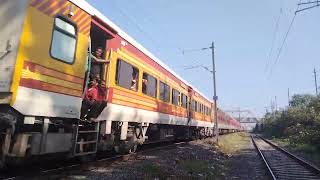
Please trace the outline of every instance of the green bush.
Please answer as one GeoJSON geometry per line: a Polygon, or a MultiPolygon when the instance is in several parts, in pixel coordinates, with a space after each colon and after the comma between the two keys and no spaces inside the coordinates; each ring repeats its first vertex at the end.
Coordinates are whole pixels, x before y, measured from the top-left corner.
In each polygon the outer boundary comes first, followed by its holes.
{"type": "Polygon", "coordinates": [[[255,131],[261,130],[260,132],[267,136],[271,137],[280,138],[285,138],[289,140],[290,144],[294,145],[298,148],[305,148],[306,151],[320,152],[320,96],[304,95],[294,95],[290,103],[290,106],[284,110],[266,114],[261,125],[255,131]]]}

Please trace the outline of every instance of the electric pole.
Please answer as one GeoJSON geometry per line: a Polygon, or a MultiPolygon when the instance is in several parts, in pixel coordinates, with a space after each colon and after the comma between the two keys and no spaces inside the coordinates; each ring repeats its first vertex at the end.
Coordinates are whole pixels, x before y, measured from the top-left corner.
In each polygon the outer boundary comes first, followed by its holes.
{"type": "Polygon", "coordinates": [[[211,74],[212,72],[213,80],[213,87],[214,93],[213,98],[214,106],[213,104],[214,112],[214,132],[216,144],[217,142],[218,144],[219,136],[218,120],[217,113],[218,109],[217,106],[217,102],[218,98],[216,90],[216,76],[215,59],[215,51],[214,42],[211,43],[213,44],[209,47],[205,47],[205,48],[186,50],[188,51],[183,50],[182,53],[184,54],[187,52],[193,52],[206,50],[211,49],[212,51],[212,70],[210,70],[207,66],[201,65],[193,66],[187,69],[191,69],[201,67],[205,69],[205,70],[210,72],[211,74]]]}
{"type": "Polygon", "coordinates": [[[290,106],[290,91],[289,87],[287,92],[288,100],[288,106],[290,106]]]}
{"type": "Polygon", "coordinates": [[[277,107],[278,109],[277,104],[277,96],[275,96],[275,112],[277,112],[277,107]]]}
{"type": "Polygon", "coordinates": [[[318,91],[317,80],[317,73],[315,67],[314,70],[314,77],[315,85],[316,95],[318,95],[318,91]]]}
{"type": "Polygon", "coordinates": [[[214,42],[212,42],[212,47],[211,45],[212,53],[212,62],[213,70],[212,68],[213,80],[213,84],[214,94],[213,98],[214,104],[214,114],[215,130],[215,139],[217,144],[218,144],[219,138],[218,120],[217,115],[217,98],[218,100],[216,89],[216,78],[215,61],[214,42]]]}

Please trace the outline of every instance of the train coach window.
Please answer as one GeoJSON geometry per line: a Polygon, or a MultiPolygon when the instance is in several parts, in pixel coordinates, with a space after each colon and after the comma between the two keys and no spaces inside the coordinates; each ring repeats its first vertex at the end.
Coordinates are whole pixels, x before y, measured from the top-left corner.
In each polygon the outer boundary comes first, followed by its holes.
{"type": "Polygon", "coordinates": [[[191,110],[194,111],[195,109],[195,101],[193,99],[191,102],[191,110]]]}
{"type": "Polygon", "coordinates": [[[181,99],[181,103],[182,107],[187,108],[188,106],[188,100],[186,95],[182,94],[181,98],[182,97],[181,99]]]}
{"type": "Polygon", "coordinates": [[[62,17],[56,17],[54,21],[54,27],[50,51],[50,55],[54,58],[69,64],[71,64],[74,62],[76,49],[77,35],[77,33],[76,26],[62,17]]]}
{"type": "Polygon", "coordinates": [[[127,89],[134,90],[132,91],[137,91],[138,89],[138,84],[139,70],[135,67],[128,63],[124,61],[119,59],[117,62],[116,77],[116,84],[127,89]]]}
{"type": "Polygon", "coordinates": [[[198,112],[198,103],[199,102],[195,101],[195,106],[194,111],[197,112],[198,112]]]}
{"type": "Polygon", "coordinates": [[[159,87],[160,89],[159,88],[160,94],[160,98],[159,96],[160,100],[161,100],[165,102],[170,102],[170,87],[166,84],[160,81],[159,87]]]}
{"type": "Polygon", "coordinates": [[[172,94],[172,104],[177,105],[179,105],[179,100],[180,92],[175,89],[173,89],[172,94]]]}
{"type": "Polygon", "coordinates": [[[142,86],[142,92],[147,95],[152,97],[156,97],[157,89],[157,79],[150,75],[146,73],[143,73],[142,86]]]}

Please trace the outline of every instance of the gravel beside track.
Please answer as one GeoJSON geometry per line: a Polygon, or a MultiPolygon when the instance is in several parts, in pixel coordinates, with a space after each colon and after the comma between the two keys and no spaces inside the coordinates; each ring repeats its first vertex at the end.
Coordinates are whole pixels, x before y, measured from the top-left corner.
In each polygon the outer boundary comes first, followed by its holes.
{"type": "Polygon", "coordinates": [[[284,151],[279,150],[276,146],[271,144],[264,140],[256,136],[257,137],[252,137],[253,142],[256,144],[257,150],[261,152],[264,159],[269,168],[271,176],[273,176],[273,179],[297,180],[308,180],[310,179],[315,180],[319,180],[320,178],[320,171],[315,170],[309,167],[309,165],[294,158],[284,151]]]}
{"type": "Polygon", "coordinates": [[[222,173],[224,157],[220,153],[213,150],[211,145],[206,145],[201,141],[193,141],[186,143],[181,143],[174,146],[152,149],[139,152],[133,155],[127,155],[120,160],[114,161],[110,163],[103,162],[99,164],[94,164],[80,169],[82,170],[77,169],[57,174],[58,173],[48,174],[34,179],[113,179],[225,179],[223,173],[222,173]]]}

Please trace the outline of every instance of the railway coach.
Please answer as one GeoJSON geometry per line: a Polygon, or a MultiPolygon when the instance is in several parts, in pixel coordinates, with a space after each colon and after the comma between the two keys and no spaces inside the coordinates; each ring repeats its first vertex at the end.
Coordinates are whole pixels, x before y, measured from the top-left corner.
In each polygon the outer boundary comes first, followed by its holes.
{"type": "MultiPolygon", "coordinates": [[[[213,103],[159,60],[107,18],[85,1],[80,0],[3,0],[0,3],[0,124],[1,164],[18,160],[25,160],[42,155],[57,154],[69,157],[92,155],[99,151],[115,150],[119,152],[134,152],[139,144],[178,139],[207,137],[213,135],[213,103]],[[81,109],[84,93],[88,88],[88,83],[93,66],[98,66],[100,80],[106,84],[107,91],[105,96],[106,106],[93,122],[80,117],[81,109]],[[93,54],[97,48],[102,49],[103,63],[93,64],[93,54]]],[[[234,130],[239,129],[238,124],[228,124],[224,129],[234,130]]]]}

